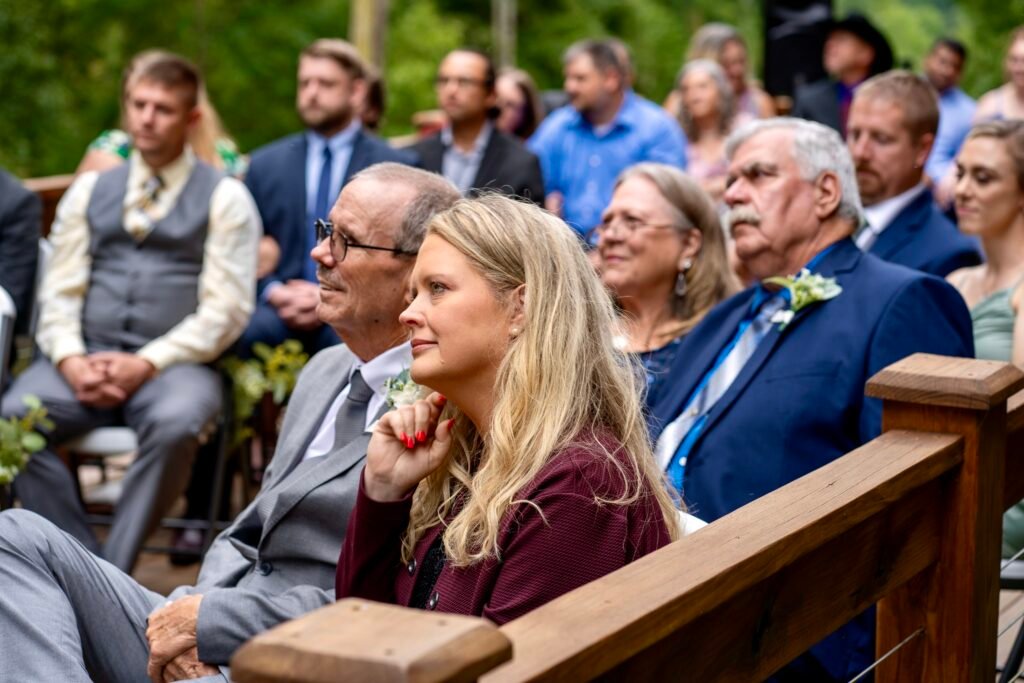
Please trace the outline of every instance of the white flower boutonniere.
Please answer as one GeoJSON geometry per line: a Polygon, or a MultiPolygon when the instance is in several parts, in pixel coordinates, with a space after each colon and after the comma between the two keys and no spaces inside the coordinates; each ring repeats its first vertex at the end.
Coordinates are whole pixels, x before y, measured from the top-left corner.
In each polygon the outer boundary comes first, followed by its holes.
{"type": "Polygon", "coordinates": [[[790,296],[790,308],[777,311],[771,318],[771,323],[778,323],[780,330],[784,329],[792,320],[796,313],[803,308],[817,302],[825,301],[835,298],[843,291],[834,278],[825,277],[811,272],[805,268],[797,276],[767,278],[763,283],[781,286],[789,290],[790,296]]]}
{"type": "Polygon", "coordinates": [[[386,402],[391,409],[412,404],[428,395],[430,390],[414,382],[411,378],[408,367],[398,375],[385,380],[384,386],[386,394],[386,402]]]}

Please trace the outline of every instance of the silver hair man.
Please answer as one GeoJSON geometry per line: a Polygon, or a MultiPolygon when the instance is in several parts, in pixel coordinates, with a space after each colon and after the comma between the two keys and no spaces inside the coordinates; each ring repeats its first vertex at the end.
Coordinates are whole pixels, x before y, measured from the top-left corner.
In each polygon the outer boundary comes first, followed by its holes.
{"type": "Polygon", "coordinates": [[[730,135],[726,143],[726,156],[731,159],[740,146],[759,133],[779,129],[791,131],[793,136],[792,152],[805,180],[813,181],[826,171],[834,172],[838,178],[842,198],[836,211],[837,215],[852,222],[851,231],[861,224],[862,216],[862,206],[853,163],[846,145],[836,131],[824,125],[802,119],[787,117],[779,117],[753,121],[743,126],[730,135]]]}

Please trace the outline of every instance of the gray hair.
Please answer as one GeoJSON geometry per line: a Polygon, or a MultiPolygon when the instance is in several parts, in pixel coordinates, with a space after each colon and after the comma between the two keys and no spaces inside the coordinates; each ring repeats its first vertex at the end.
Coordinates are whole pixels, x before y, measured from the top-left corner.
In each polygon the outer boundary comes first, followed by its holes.
{"type": "Polygon", "coordinates": [[[819,123],[791,117],[780,117],[753,121],[739,128],[726,140],[726,155],[730,160],[740,146],[760,133],[770,130],[783,130],[791,132],[793,137],[792,154],[805,180],[813,181],[826,171],[834,173],[839,181],[841,196],[835,215],[853,222],[854,228],[861,223],[862,207],[853,163],[846,145],[836,131],[819,123]]]}
{"type": "MultiPolygon", "coordinates": [[[[676,80],[676,86],[681,92],[683,79],[690,73],[699,72],[707,74],[712,78],[719,96],[719,131],[724,134],[730,129],[735,112],[735,94],[722,67],[716,62],[709,59],[696,59],[686,62],[681,68],[676,80]]],[[[692,117],[681,97],[679,112],[679,122],[689,140],[694,141],[697,136],[697,129],[692,117]]]]}
{"type": "Polygon", "coordinates": [[[628,48],[622,41],[615,39],[584,39],[570,45],[564,53],[562,63],[566,65],[583,55],[589,56],[597,70],[602,72],[613,71],[619,75],[622,80],[622,88],[628,87],[628,83],[631,77],[632,70],[628,48]]]}
{"type": "Polygon", "coordinates": [[[746,43],[738,29],[731,25],[719,22],[711,22],[703,25],[692,37],[687,52],[687,59],[692,60],[701,58],[719,60],[726,45],[730,42],[738,42],[746,49],[746,43]]]}
{"type": "Polygon", "coordinates": [[[453,184],[440,175],[395,162],[383,162],[371,166],[357,173],[351,180],[368,179],[387,184],[395,184],[407,186],[415,190],[416,194],[405,208],[401,223],[395,236],[395,243],[397,248],[410,253],[418,251],[424,239],[428,225],[435,215],[450,208],[461,198],[461,194],[453,184]]]}

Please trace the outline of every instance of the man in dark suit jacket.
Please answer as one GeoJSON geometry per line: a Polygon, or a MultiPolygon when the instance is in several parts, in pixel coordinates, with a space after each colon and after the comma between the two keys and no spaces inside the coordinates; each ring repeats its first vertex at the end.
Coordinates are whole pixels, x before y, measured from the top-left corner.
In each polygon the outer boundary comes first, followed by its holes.
{"type": "Polygon", "coordinates": [[[857,245],[883,259],[942,277],[957,269],[981,264],[981,254],[975,241],[959,233],[955,225],[938,210],[924,181],[924,166],[934,143],[939,121],[938,101],[933,89],[921,76],[901,70],[888,72],[867,80],[858,90],[851,105],[847,141],[855,166],[862,201],[865,207],[865,222],[856,235],[857,245]]]}
{"type": "Polygon", "coordinates": [[[796,88],[792,116],[819,122],[845,134],[847,117],[854,90],[868,77],[889,70],[893,63],[892,51],[884,35],[864,16],[854,13],[832,25],[825,43],[823,54],[823,64],[829,77],[796,88]]]}
{"type": "Polygon", "coordinates": [[[276,345],[289,338],[299,339],[310,354],[338,342],[337,334],[317,318],[316,308],[319,298],[315,266],[309,255],[315,244],[314,220],[324,218],[345,184],[357,172],[376,163],[391,161],[415,165],[417,160],[411,152],[398,151],[361,129],[358,113],[366,94],[366,67],[351,44],[335,39],[320,39],[305,49],[300,57],[298,73],[297,110],[307,130],[276,141],[254,151],[245,181],[262,216],[265,233],[280,248],[280,259],[274,271],[260,282],[257,308],[237,347],[245,355],[256,341],[276,345]]]}
{"type": "Polygon", "coordinates": [[[539,204],[543,202],[544,189],[539,160],[516,139],[496,129],[493,122],[496,115],[495,67],[490,57],[482,52],[468,49],[458,49],[448,54],[440,65],[435,83],[439,105],[446,115],[449,123],[442,131],[416,144],[413,148],[419,156],[423,168],[443,175],[466,195],[486,188],[529,199],[539,204]]]}
{"type": "Polygon", "coordinates": [[[36,273],[41,215],[41,204],[39,198],[20,183],[15,177],[0,168],[0,285],[11,297],[17,313],[15,330],[20,332],[27,329],[36,273]]]}
{"type": "MultiPolygon", "coordinates": [[[[728,141],[729,185],[724,196],[738,259],[758,280],[808,271],[794,287],[810,295],[812,303],[794,311],[790,290],[760,283],[722,303],[685,337],[670,371],[675,381],[653,399],[652,431],[657,439],[656,455],[694,514],[709,522],[838,458],[880,434],[881,402],[864,397],[865,382],[877,371],[914,352],[973,356],[971,320],[959,293],[942,280],[863,254],[849,238],[860,212],[851,160],[839,136],[820,124],[785,118],[751,123],[728,141]],[[825,278],[812,288],[813,275],[825,278]]],[[[862,616],[798,660],[795,680],[847,680],[872,662],[872,616],[862,616]]]]}

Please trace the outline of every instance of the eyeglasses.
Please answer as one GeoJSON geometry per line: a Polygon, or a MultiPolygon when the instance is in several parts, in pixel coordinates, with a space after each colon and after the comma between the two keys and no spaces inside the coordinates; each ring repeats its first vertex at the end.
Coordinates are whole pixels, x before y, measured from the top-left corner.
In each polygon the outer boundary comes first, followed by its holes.
{"type": "Polygon", "coordinates": [[[679,226],[675,224],[655,224],[649,223],[634,217],[626,216],[619,219],[606,220],[596,226],[593,230],[594,234],[600,236],[609,232],[617,227],[620,228],[627,237],[631,237],[639,230],[643,228],[660,229],[667,228],[686,229],[690,229],[689,226],[679,226]]]}
{"type": "Polygon", "coordinates": [[[482,87],[487,84],[484,80],[465,77],[449,77],[440,75],[435,78],[435,87],[440,89],[451,83],[456,84],[459,88],[466,89],[475,86],[482,87]]]}
{"type": "Polygon", "coordinates": [[[324,239],[329,239],[332,258],[336,262],[344,261],[350,248],[354,248],[390,252],[397,255],[416,255],[417,252],[387,247],[361,244],[347,237],[341,232],[335,230],[333,225],[329,220],[318,219],[314,222],[317,244],[322,243],[324,239]]]}

